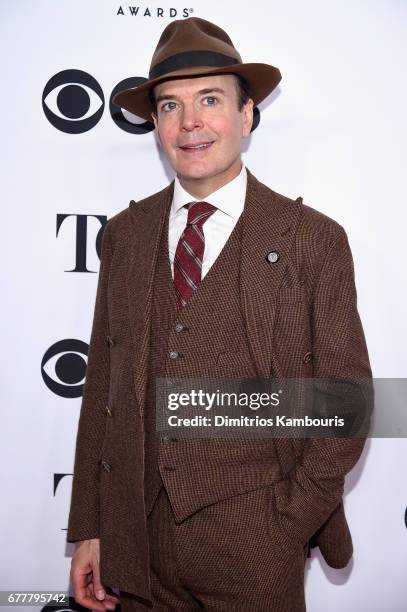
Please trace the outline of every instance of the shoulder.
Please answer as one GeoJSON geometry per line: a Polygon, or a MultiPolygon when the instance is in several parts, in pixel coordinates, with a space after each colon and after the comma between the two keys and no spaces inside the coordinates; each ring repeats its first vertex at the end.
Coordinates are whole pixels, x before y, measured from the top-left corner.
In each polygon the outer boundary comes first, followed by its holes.
{"type": "Polygon", "coordinates": [[[297,249],[304,251],[314,251],[316,255],[328,251],[335,242],[341,239],[346,241],[347,237],[345,229],[338,221],[314,207],[304,200],[302,196],[293,199],[274,190],[257,179],[252,174],[252,185],[255,189],[257,196],[265,200],[268,199],[277,204],[278,209],[282,211],[296,209],[295,245],[297,249]]]}
{"type": "Polygon", "coordinates": [[[270,215],[283,215],[289,220],[286,225],[287,233],[287,237],[290,241],[289,252],[289,267],[296,270],[297,278],[304,278],[310,292],[322,271],[329,266],[333,270],[338,270],[345,266],[351,271],[353,265],[351,252],[346,231],[340,223],[331,217],[305,202],[303,197],[291,198],[276,191],[254,178],[251,183],[255,196],[270,204],[262,207],[266,210],[270,210],[270,215]]]}
{"type": "Polygon", "coordinates": [[[168,186],[151,195],[139,200],[130,200],[128,206],[118,212],[108,219],[105,225],[104,232],[108,234],[110,239],[114,242],[121,239],[124,235],[128,233],[131,228],[132,219],[142,211],[149,213],[157,209],[159,204],[169,196],[173,188],[173,180],[168,186]]]}

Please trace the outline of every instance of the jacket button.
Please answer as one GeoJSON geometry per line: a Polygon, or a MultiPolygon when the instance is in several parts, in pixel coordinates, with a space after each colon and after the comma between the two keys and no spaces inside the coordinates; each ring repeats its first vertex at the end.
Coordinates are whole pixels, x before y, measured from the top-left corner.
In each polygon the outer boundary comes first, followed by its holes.
{"type": "Polygon", "coordinates": [[[111,470],[111,466],[107,461],[103,460],[102,460],[101,464],[104,471],[106,472],[110,472],[111,470]]]}
{"type": "Polygon", "coordinates": [[[311,352],[307,352],[304,356],[303,359],[303,363],[307,364],[308,363],[310,362],[312,358],[312,354],[311,352]]]}
{"type": "Polygon", "coordinates": [[[107,344],[111,347],[113,347],[115,344],[115,342],[113,338],[109,335],[107,335],[106,338],[107,344]]]}
{"type": "Polygon", "coordinates": [[[112,417],[113,415],[112,409],[107,405],[106,405],[105,409],[107,416],[112,417]]]}
{"type": "Polygon", "coordinates": [[[176,351],[170,351],[169,354],[170,358],[173,359],[177,359],[179,357],[179,353],[176,351]]]}
{"type": "Polygon", "coordinates": [[[184,327],[185,326],[181,323],[177,323],[175,326],[175,331],[178,332],[179,332],[183,331],[184,327]]]}

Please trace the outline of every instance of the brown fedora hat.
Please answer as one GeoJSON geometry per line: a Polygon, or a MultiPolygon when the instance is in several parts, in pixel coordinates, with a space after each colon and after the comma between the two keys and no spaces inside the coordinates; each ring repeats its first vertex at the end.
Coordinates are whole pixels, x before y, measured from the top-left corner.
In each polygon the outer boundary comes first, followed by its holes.
{"type": "Polygon", "coordinates": [[[249,84],[255,106],[268,96],[281,81],[281,73],[275,66],[262,63],[244,63],[226,32],[218,26],[202,18],[193,17],[181,20],[174,20],[165,28],[160,37],[151,62],[148,80],[136,87],[120,91],[113,97],[113,103],[126,110],[140,117],[151,121],[152,106],[149,97],[149,91],[160,82],[176,79],[219,74],[238,74],[245,78],[249,84]]]}

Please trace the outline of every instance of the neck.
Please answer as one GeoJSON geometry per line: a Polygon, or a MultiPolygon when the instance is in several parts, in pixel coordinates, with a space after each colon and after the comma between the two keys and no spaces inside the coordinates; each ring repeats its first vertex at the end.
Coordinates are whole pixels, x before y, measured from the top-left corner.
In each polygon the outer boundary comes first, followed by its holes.
{"type": "Polygon", "coordinates": [[[177,175],[180,183],[185,190],[195,198],[199,200],[203,200],[208,196],[219,189],[238,176],[241,171],[243,165],[240,158],[225,171],[217,175],[203,178],[196,179],[179,175],[177,175]]]}

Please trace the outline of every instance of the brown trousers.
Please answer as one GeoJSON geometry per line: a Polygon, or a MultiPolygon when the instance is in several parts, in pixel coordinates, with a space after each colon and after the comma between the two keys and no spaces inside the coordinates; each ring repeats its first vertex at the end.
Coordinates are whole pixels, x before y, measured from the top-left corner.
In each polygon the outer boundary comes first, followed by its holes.
{"type": "Polygon", "coordinates": [[[182,612],[200,610],[238,612],[305,612],[304,581],[304,568],[307,550],[289,540],[286,535],[282,534],[273,514],[270,487],[265,487],[232,497],[201,509],[179,525],[175,524],[166,489],[162,487],[148,520],[153,607],[145,605],[126,593],[120,592],[122,612],[130,612],[152,610],[156,612],[182,612]]]}

